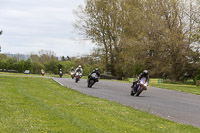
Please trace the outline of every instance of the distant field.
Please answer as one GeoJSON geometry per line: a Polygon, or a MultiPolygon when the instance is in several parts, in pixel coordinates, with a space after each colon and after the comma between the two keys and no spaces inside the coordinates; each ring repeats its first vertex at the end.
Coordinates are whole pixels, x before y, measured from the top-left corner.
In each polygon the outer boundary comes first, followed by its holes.
{"type": "Polygon", "coordinates": [[[130,107],[123,106],[117,103],[88,96],[67,88],[61,86],[49,78],[27,77],[7,75],[9,76],[0,75],[0,83],[1,81],[0,90],[0,132],[3,133],[11,132],[16,133],[29,132],[46,133],[80,133],[84,132],[95,133],[101,133],[110,132],[114,133],[147,132],[155,133],[156,132],[170,133],[174,132],[183,133],[193,133],[200,132],[200,129],[191,126],[179,124],[141,111],[136,110],[130,107]]]}

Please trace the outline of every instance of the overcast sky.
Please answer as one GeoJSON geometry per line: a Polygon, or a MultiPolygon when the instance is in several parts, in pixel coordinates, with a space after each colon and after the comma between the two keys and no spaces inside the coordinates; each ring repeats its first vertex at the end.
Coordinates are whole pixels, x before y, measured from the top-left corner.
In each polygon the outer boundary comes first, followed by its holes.
{"type": "Polygon", "coordinates": [[[79,36],[75,31],[73,27],[73,22],[75,21],[75,17],[73,13],[73,9],[77,9],[78,5],[84,4],[84,0],[0,0],[0,30],[3,30],[3,34],[0,37],[0,45],[2,49],[1,53],[14,53],[25,54],[36,53],[40,50],[50,50],[56,53],[57,56],[75,56],[87,54],[90,54],[94,46],[88,41],[82,41],[79,36]]]}

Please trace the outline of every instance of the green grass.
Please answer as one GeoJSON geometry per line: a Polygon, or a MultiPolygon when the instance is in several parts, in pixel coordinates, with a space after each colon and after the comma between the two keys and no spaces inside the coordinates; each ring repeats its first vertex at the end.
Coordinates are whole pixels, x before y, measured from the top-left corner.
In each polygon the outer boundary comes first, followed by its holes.
{"type": "Polygon", "coordinates": [[[159,83],[157,84],[153,83],[149,85],[151,86],[160,88],[174,90],[183,92],[195,94],[200,95],[200,87],[195,86],[197,85],[192,85],[178,84],[168,84],[164,83],[160,84],[159,83]]]}
{"type": "Polygon", "coordinates": [[[73,90],[61,86],[52,80],[47,78],[27,77],[7,75],[8,76],[0,75],[0,128],[1,133],[45,133],[45,132],[50,133],[95,133],[127,133],[134,132],[138,133],[149,132],[153,133],[157,132],[170,133],[174,132],[177,133],[195,133],[200,132],[200,129],[191,126],[179,124],[138,110],[136,110],[130,107],[123,106],[117,103],[85,95],[73,90]]]}

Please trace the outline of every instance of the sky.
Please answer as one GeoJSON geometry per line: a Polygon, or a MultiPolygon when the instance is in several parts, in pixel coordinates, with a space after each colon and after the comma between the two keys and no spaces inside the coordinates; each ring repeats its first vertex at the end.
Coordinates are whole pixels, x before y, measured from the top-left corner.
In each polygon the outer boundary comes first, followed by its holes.
{"type": "Polygon", "coordinates": [[[91,54],[92,50],[96,46],[90,42],[92,41],[81,39],[81,36],[77,34],[76,30],[73,26],[73,22],[75,22],[75,15],[73,14],[73,10],[78,8],[79,4],[84,5],[84,0],[0,0],[0,30],[3,30],[3,33],[0,37],[1,53],[20,54],[37,54],[39,50],[50,50],[54,52],[58,56],[79,56],[91,54]]]}

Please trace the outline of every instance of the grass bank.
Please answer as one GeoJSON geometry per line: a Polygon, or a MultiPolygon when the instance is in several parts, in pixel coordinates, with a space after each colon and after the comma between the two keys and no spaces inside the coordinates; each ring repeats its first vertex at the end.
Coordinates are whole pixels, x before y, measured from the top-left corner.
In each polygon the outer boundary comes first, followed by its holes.
{"type": "Polygon", "coordinates": [[[200,129],[191,126],[179,124],[141,111],[135,110],[130,107],[123,106],[117,103],[85,95],[73,90],[61,86],[52,80],[47,78],[27,77],[8,75],[9,76],[0,75],[0,79],[1,83],[0,88],[0,132],[4,133],[8,132],[19,133],[25,132],[42,133],[46,132],[49,133],[56,133],[54,132],[65,133],[85,132],[92,133],[105,133],[109,132],[116,133],[126,133],[135,132],[139,133],[148,132],[154,133],[157,132],[170,133],[174,132],[189,133],[189,132],[193,133],[200,132],[200,129]]]}

